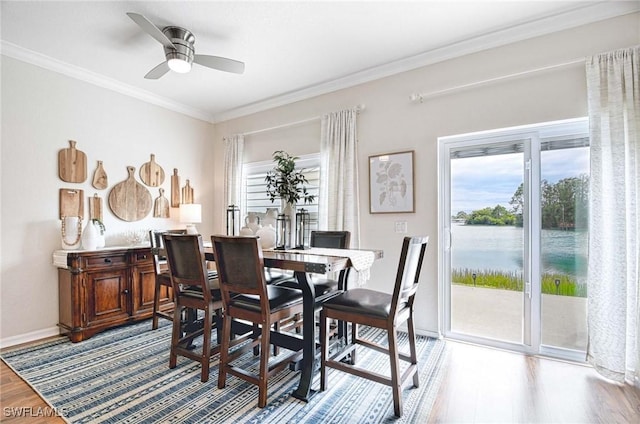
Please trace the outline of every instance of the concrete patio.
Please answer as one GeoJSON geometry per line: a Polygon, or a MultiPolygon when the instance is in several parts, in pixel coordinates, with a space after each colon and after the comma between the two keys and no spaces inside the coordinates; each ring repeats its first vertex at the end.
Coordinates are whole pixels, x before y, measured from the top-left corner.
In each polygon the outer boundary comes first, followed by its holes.
{"type": "MultiPolygon", "coordinates": [[[[521,342],[522,312],[522,292],[454,284],[451,291],[452,296],[452,314],[451,321],[452,331],[506,341],[521,342]]],[[[578,350],[586,350],[586,312],[587,302],[586,298],[542,294],[542,344],[557,347],[578,350]]]]}

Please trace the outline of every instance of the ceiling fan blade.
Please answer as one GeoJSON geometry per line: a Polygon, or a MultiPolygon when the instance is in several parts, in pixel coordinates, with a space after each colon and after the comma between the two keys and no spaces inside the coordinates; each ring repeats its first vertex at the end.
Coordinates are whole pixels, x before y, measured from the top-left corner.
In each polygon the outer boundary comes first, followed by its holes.
{"type": "Polygon", "coordinates": [[[229,72],[240,74],[244,73],[245,65],[243,62],[227,58],[215,56],[204,55],[200,55],[196,54],[194,58],[194,63],[200,64],[200,65],[219,70],[229,72]]]}
{"type": "Polygon", "coordinates": [[[173,43],[161,30],[145,17],[140,14],[131,12],[127,12],[127,15],[147,33],[157,40],[164,46],[168,48],[176,49],[176,47],[173,43]]]}
{"type": "Polygon", "coordinates": [[[167,73],[170,69],[167,62],[162,62],[147,73],[144,78],[147,79],[158,79],[167,73]]]}

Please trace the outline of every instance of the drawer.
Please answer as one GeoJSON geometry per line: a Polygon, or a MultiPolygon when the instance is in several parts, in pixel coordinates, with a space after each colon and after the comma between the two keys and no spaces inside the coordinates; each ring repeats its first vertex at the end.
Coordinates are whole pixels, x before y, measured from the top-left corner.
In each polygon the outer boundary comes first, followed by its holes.
{"type": "Polygon", "coordinates": [[[152,254],[150,248],[149,250],[139,251],[134,252],[133,257],[133,262],[138,265],[143,264],[152,264],[153,262],[152,254]]]}
{"type": "Polygon", "coordinates": [[[89,256],[84,258],[85,261],[84,266],[85,270],[89,270],[106,268],[115,267],[127,266],[127,253],[117,254],[101,256],[89,256]]]}

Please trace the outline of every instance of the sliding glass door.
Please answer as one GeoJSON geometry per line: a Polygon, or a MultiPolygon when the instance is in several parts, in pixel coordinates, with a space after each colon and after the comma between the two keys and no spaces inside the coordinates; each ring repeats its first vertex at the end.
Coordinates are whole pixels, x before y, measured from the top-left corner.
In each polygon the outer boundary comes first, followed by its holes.
{"type": "Polygon", "coordinates": [[[571,357],[573,352],[585,351],[586,293],[585,283],[588,179],[588,143],[585,120],[573,121],[444,138],[440,140],[440,201],[442,308],[443,330],[446,336],[520,351],[550,354],[554,356],[571,357]]]}

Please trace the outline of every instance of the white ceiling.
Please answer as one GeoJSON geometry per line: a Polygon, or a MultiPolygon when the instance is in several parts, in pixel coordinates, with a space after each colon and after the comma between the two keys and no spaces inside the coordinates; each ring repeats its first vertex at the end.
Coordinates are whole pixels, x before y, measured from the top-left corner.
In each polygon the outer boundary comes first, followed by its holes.
{"type": "Polygon", "coordinates": [[[1,1],[2,54],[73,76],[212,122],[228,119],[483,49],[639,10],[640,2],[530,1],[315,1],[311,2],[259,1],[153,1],[141,2],[119,1],[1,1]],[[189,74],[169,73],[158,80],[145,80],[143,75],[164,60],[163,47],[126,16],[126,12],[140,12],[160,28],[170,25],[182,26],[194,32],[196,53],[229,57],[246,63],[243,75],[226,73],[195,65],[189,74]]]}

